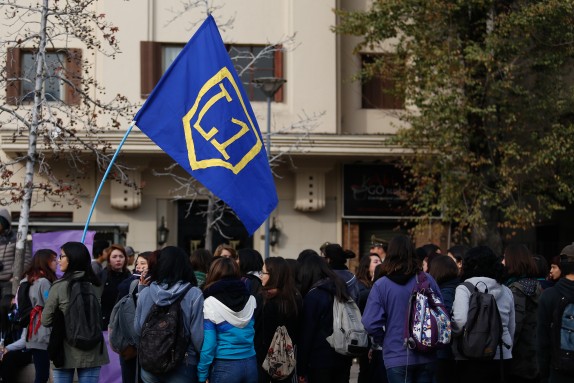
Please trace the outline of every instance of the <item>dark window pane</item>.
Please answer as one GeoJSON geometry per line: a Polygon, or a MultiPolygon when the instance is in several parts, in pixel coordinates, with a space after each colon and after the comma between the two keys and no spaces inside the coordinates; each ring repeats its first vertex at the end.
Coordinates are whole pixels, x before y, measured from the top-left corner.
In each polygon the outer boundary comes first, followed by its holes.
{"type": "MultiPolygon", "coordinates": [[[[44,68],[46,80],[44,84],[44,90],[45,96],[48,101],[57,101],[62,99],[63,91],[63,83],[60,79],[60,75],[64,72],[64,53],[47,52],[45,56],[45,68],[44,68]]],[[[24,52],[22,56],[22,76],[24,79],[22,82],[22,101],[33,101],[34,96],[36,65],[36,55],[31,52],[24,52]]]]}

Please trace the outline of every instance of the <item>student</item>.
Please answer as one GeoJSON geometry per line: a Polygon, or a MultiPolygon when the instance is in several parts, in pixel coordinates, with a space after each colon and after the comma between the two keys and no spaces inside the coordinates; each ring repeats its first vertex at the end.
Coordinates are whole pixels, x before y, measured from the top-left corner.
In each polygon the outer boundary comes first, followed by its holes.
{"type": "Polygon", "coordinates": [[[303,259],[299,272],[299,278],[301,285],[301,293],[303,297],[303,308],[301,322],[301,328],[297,356],[297,374],[300,382],[315,383],[349,383],[352,358],[338,353],[330,345],[325,338],[333,333],[333,307],[334,299],[344,302],[349,299],[345,282],[331,270],[326,262],[316,254],[309,254],[303,259]]]}
{"type": "MultiPolygon", "coordinates": [[[[451,256],[439,255],[432,261],[432,266],[429,273],[435,280],[439,287],[447,313],[451,313],[455,295],[456,288],[460,282],[458,277],[459,269],[457,264],[451,256]]],[[[455,363],[451,348],[449,347],[437,351],[437,367],[435,373],[435,383],[454,383],[455,363]]]]}
{"type": "Polygon", "coordinates": [[[241,280],[239,267],[233,258],[222,257],[214,260],[211,265],[207,277],[204,290],[204,339],[198,369],[198,380],[202,383],[209,379],[209,383],[228,383],[232,382],[253,383],[258,383],[258,369],[254,344],[254,321],[253,316],[256,305],[254,297],[250,295],[245,285],[241,280]]]}
{"type": "MultiPolygon", "coordinates": [[[[65,273],[60,280],[55,281],[50,290],[42,315],[42,321],[45,327],[52,327],[57,309],[63,313],[67,312],[69,301],[69,286],[71,282],[88,282],[92,284],[92,288],[99,286],[100,282],[94,273],[90,263],[90,254],[85,245],[79,242],[68,242],[62,246],[59,260],[60,270],[65,273]]],[[[62,367],[53,369],[54,383],[71,383],[76,370],[79,383],[94,383],[98,382],[101,366],[109,362],[107,349],[100,344],[89,350],[81,350],[63,341],[64,363],[62,367]]]]}
{"type": "MultiPolygon", "coordinates": [[[[285,259],[278,257],[271,257],[265,260],[261,276],[263,287],[263,298],[262,318],[259,326],[256,330],[255,340],[258,366],[261,366],[266,356],[276,330],[280,326],[285,326],[294,346],[298,345],[299,333],[299,326],[298,321],[302,308],[302,299],[295,287],[295,283],[289,267],[285,259]]],[[[280,382],[270,378],[270,377],[264,370],[260,368],[259,383],[280,382]]],[[[289,382],[293,376],[288,376],[281,382],[289,382]]]]}
{"type": "Polygon", "coordinates": [[[561,252],[560,268],[563,276],[555,285],[544,290],[541,295],[539,300],[537,329],[538,349],[538,356],[541,378],[541,382],[546,383],[570,383],[574,381],[574,377],[556,369],[552,359],[552,349],[559,347],[552,340],[554,336],[554,332],[552,329],[554,312],[562,297],[566,297],[570,302],[574,302],[574,243],[565,247],[561,252]]]}
{"type": "Polygon", "coordinates": [[[11,294],[7,294],[0,299],[0,329],[2,337],[4,340],[4,349],[0,350],[3,354],[0,364],[0,382],[16,382],[21,371],[32,362],[32,356],[30,352],[25,349],[25,343],[26,329],[22,329],[18,324],[14,322],[16,318],[17,309],[15,296],[11,294]]]}
{"type": "Polygon", "coordinates": [[[539,372],[536,353],[537,342],[536,337],[538,303],[542,288],[536,278],[537,272],[537,266],[528,248],[521,244],[512,244],[505,249],[503,263],[506,267],[507,275],[505,285],[509,287],[513,293],[515,313],[515,328],[513,352],[507,377],[509,383],[539,383],[539,372]]]}
{"type": "Polygon", "coordinates": [[[31,351],[35,368],[35,378],[34,383],[44,383],[48,381],[50,369],[50,360],[47,350],[50,334],[50,329],[45,327],[42,323],[42,311],[52,283],[57,279],[55,272],[57,267],[56,253],[49,249],[41,249],[36,252],[32,260],[32,264],[26,272],[24,276],[25,280],[30,283],[29,296],[32,306],[31,321],[27,329],[26,348],[31,351]]]}
{"type": "MultiPolygon", "coordinates": [[[[504,268],[496,254],[488,246],[477,246],[468,251],[463,262],[463,269],[465,282],[469,282],[481,291],[488,289],[488,293],[494,295],[502,322],[503,332],[502,336],[503,348],[504,371],[508,370],[507,361],[512,358],[512,350],[515,327],[515,317],[514,300],[511,290],[502,284],[504,276],[504,268]]],[[[468,360],[457,349],[458,338],[454,337],[452,348],[457,362],[457,371],[458,381],[468,383],[498,382],[502,380],[501,373],[500,348],[497,347],[496,354],[493,360],[468,360]]],[[[467,287],[461,284],[456,289],[452,319],[456,329],[462,330],[466,324],[468,317],[469,302],[471,293],[467,287]]]]}
{"type": "Polygon", "coordinates": [[[156,375],[142,368],[141,377],[144,383],[162,382],[186,382],[193,383],[198,382],[197,369],[201,347],[204,339],[203,318],[203,297],[197,285],[197,281],[187,255],[183,249],[171,245],[161,249],[156,264],[152,269],[155,281],[139,293],[136,310],[134,330],[140,336],[148,314],[153,305],[164,306],[170,305],[185,293],[180,304],[182,310],[184,329],[190,340],[185,358],[178,367],[162,376],[156,375]]]}
{"type": "MultiPolygon", "coordinates": [[[[420,264],[416,257],[414,246],[410,238],[404,235],[400,235],[392,238],[390,242],[385,260],[382,264],[382,272],[385,276],[377,280],[371,289],[362,320],[365,327],[376,343],[383,345],[383,357],[386,368],[389,383],[409,382],[416,383],[428,383],[432,382],[435,367],[436,353],[432,352],[423,354],[414,352],[404,346],[404,327],[407,316],[408,302],[416,282],[415,275],[420,271],[420,264]]],[[[440,298],[440,291],[432,276],[426,275],[431,287],[440,298]]]]}
{"type": "Polygon", "coordinates": [[[347,286],[347,293],[357,304],[359,300],[359,284],[355,275],[350,271],[348,269],[346,265],[347,259],[355,258],[355,254],[351,251],[345,250],[338,244],[329,244],[323,249],[324,256],[330,268],[340,277],[344,280],[347,286]]]}
{"type": "MultiPolygon", "coordinates": [[[[381,352],[383,348],[372,341],[371,350],[367,353],[359,356],[359,366],[358,383],[378,382],[382,383],[387,381],[386,374],[381,352]]],[[[358,306],[362,314],[363,314],[369,294],[373,284],[376,267],[382,264],[381,259],[377,253],[371,253],[363,256],[359,262],[356,275],[359,285],[359,297],[358,306]]]]}

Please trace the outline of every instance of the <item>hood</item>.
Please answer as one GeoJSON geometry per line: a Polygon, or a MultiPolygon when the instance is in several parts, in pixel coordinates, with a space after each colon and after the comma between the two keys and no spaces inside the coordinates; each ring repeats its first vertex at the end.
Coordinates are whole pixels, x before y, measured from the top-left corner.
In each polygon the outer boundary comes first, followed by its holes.
{"type": "Polygon", "coordinates": [[[485,286],[488,290],[488,293],[493,295],[497,301],[500,298],[503,292],[503,286],[495,280],[491,278],[485,277],[472,277],[464,281],[470,283],[476,286],[480,291],[485,292],[485,286]]]}
{"type": "Polygon", "coordinates": [[[554,286],[559,293],[566,298],[571,301],[574,301],[574,281],[569,280],[565,278],[561,278],[554,286]]]}
{"type": "Polygon", "coordinates": [[[536,295],[536,293],[538,289],[539,284],[537,280],[532,278],[523,278],[514,282],[513,285],[517,288],[521,290],[524,294],[525,295],[530,297],[536,295]]]}
{"type": "Polygon", "coordinates": [[[240,311],[235,311],[230,308],[220,301],[214,296],[209,296],[204,302],[204,317],[209,320],[217,324],[224,322],[227,322],[235,327],[242,328],[246,327],[250,322],[252,320],[255,309],[257,306],[255,298],[252,296],[249,297],[246,303],[240,311]]]}
{"type": "Polygon", "coordinates": [[[150,291],[150,295],[154,303],[159,306],[166,306],[170,305],[176,301],[190,286],[189,282],[178,281],[178,282],[168,288],[168,284],[159,284],[156,282],[152,283],[149,287],[150,291]]]}

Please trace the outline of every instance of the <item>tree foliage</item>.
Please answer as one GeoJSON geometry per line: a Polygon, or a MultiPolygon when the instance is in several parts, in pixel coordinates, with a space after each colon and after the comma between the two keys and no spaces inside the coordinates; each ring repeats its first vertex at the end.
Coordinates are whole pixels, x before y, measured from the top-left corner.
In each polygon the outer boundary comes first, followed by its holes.
{"type": "MultiPolygon", "coordinates": [[[[19,278],[23,271],[25,242],[28,232],[29,215],[33,197],[51,202],[56,205],[80,206],[78,194],[82,193],[80,181],[95,160],[100,169],[105,169],[111,160],[110,145],[101,135],[120,128],[120,121],[128,121],[134,111],[126,98],[120,95],[108,96],[97,80],[93,69],[94,55],[115,56],[119,51],[116,35],[118,28],[107,21],[106,15],[97,12],[96,0],[6,0],[0,2],[0,11],[3,17],[3,38],[0,42],[0,53],[4,67],[0,83],[6,90],[6,96],[0,108],[0,129],[11,132],[12,140],[25,139],[27,143],[26,153],[11,153],[0,160],[0,205],[21,204],[13,283],[14,291],[18,286],[19,278]],[[23,65],[26,56],[30,57],[29,65],[23,65]]],[[[115,178],[129,183],[123,167],[116,165],[115,178]]]]}
{"type": "MultiPolygon", "coordinates": [[[[474,243],[489,243],[499,249],[501,234],[531,227],[554,211],[563,208],[574,200],[574,100],[572,68],[574,51],[574,0],[456,0],[377,0],[365,11],[337,11],[342,21],[335,31],[362,37],[356,52],[377,50],[384,41],[392,41],[395,60],[406,63],[401,78],[401,88],[410,104],[402,117],[409,126],[398,130],[396,141],[412,152],[403,159],[414,186],[412,198],[413,208],[423,216],[439,211],[460,230],[471,234],[474,243]]],[[[382,59],[365,69],[361,76],[384,76],[390,66],[389,61],[382,59]]]]}

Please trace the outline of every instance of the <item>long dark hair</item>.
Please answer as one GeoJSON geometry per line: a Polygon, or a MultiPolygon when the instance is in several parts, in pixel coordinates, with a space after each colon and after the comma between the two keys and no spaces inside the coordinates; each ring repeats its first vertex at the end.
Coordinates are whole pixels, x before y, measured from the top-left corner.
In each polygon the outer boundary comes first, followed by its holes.
{"type": "Polygon", "coordinates": [[[411,239],[405,235],[398,235],[393,237],[389,243],[387,254],[383,263],[383,271],[384,275],[413,275],[420,271],[420,267],[416,257],[414,245],[411,239]]]}
{"type": "Polygon", "coordinates": [[[429,274],[434,278],[438,285],[440,285],[444,282],[454,279],[458,276],[458,267],[455,261],[450,256],[442,255],[438,255],[433,261],[432,266],[429,270],[429,274]]]}
{"type": "Polygon", "coordinates": [[[509,277],[536,277],[538,273],[538,269],[535,261],[529,249],[524,244],[511,244],[506,248],[504,252],[505,266],[509,277]]]}
{"type": "Polygon", "coordinates": [[[365,255],[360,259],[356,274],[356,278],[367,287],[371,287],[373,283],[371,276],[369,271],[371,262],[371,257],[374,256],[380,258],[378,255],[379,254],[372,253],[365,255]]]}
{"type": "Polygon", "coordinates": [[[100,286],[101,283],[99,279],[95,274],[91,266],[91,257],[88,249],[82,242],[67,242],[61,248],[68,261],[68,266],[62,278],[65,280],[71,280],[75,271],[80,271],[84,272],[84,276],[79,279],[81,281],[86,281],[91,283],[96,286],[100,286]]]}
{"type": "Polygon", "coordinates": [[[39,249],[34,255],[32,259],[32,263],[28,269],[25,274],[29,283],[32,284],[38,279],[44,277],[52,283],[58,278],[55,273],[50,267],[50,263],[57,258],[57,254],[53,250],[49,249],[39,249]]]}
{"type": "Polygon", "coordinates": [[[183,249],[173,246],[167,246],[161,250],[154,269],[154,277],[156,282],[161,283],[166,283],[170,287],[180,281],[191,283],[193,286],[197,286],[197,281],[187,254],[183,249]]]}
{"type": "Polygon", "coordinates": [[[321,280],[327,278],[335,284],[335,295],[339,301],[343,302],[348,299],[346,283],[336,274],[320,256],[316,255],[310,255],[304,259],[299,270],[299,280],[301,284],[301,288],[300,292],[304,296],[308,293],[315,284],[321,280]]]}
{"type": "Polygon", "coordinates": [[[293,313],[297,314],[297,300],[296,302],[297,291],[295,287],[295,281],[291,273],[291,269],[285,259],[281,257],[270,257],[264,262],[269,278],[266,284],[263,288],[265,291],[274,290],[273,298],[278,301],[280,313],[286,315],[293,313]]]}

